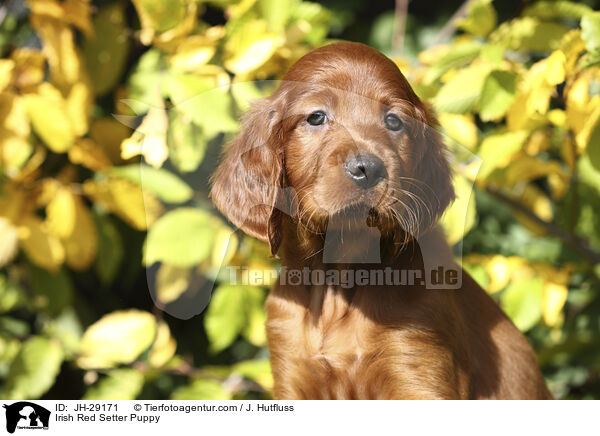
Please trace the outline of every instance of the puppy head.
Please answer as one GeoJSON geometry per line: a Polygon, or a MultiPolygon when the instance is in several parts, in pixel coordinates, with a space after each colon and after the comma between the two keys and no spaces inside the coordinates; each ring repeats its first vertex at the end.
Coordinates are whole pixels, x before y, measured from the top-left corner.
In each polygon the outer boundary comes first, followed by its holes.
{"type": "Polygon", "coordinates": [[[439,134],[433,129],[437,121],[415,94],[405,78],[393,62],[377,51],[361,44],[343,42],[322,47],[304,56],[288,71],[277,91],[270,97],[256,103],[245,118],[243,130],[226,151],[224,159],[213,177],[212,198],[219,209],[236,225],[249,234],[270,243],[272,252],[276,252],[281,236],[279,225],[282,188],[289,186],[293,195],[285,200],[293,203],[300,223],[315,231],[325,232],[333,221],[351,227],[365,226],[365,219],[385,233],[401,230],[403,234],[414,237],[432,226],[454,197],[450,171],[439,134]]]}

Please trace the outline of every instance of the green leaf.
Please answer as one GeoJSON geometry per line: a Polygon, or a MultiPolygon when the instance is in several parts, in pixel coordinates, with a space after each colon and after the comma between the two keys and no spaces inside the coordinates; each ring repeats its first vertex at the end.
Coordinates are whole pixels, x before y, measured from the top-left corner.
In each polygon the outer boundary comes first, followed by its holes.
{"type": "Polygon", "coordinates": [[[235,132],[239,127],[233,111],[234,107],[232,98],[225,87],[217,87],[213,76],[203,77],[191,74],[176,73],[172,74],[167,85],[167,91],[178,112],[186,115],[189,119],[202,128],[206,138],[211,138],[222,132],[235,132]]]}
{"type": "Polygon", "coordinates": [[[166,76],[167,64],[161,52],[156,49],[150,49],[142,55],[128,81],[127,87],[128,91],[128,98],[127,103],[136,115],[146,113],[150,107],[158,107],[162,106],[163,86],[166,76]]]}
{"type": "Polygon", "coordinates": [[[462,67],[467,65],[475,59],[480,53],[483,47],[482,43],[471,41],[452,45],[447,53],[430,67],[425,74],[423,80],[425,84],[430,84],[438,79],[449,70],[462,67]]]}
{"type": "Polygon", "coordinates": [[[139,370],[128,368],[110,370],[108,375],[100,380],[95,385],[88,389],[82,399],[85,400],[132,400],[137,398],[143,387],[144,381],[144,376],[139,370]]]}
{"type": "Polygon", "coordinates": [[[502,294],[501,299],[501,305],[504,311],[521,331],[526,331],[533,327],[541,318],[542,314],[542,296],[543,284],[542,279],[538,277],[523,279],[512,282],[502,294]]]}
{"type": "Polygon", "coordinates": [[[491,33],[489,37],[490,42],[501,44],[512,50],[521,52],[523,51],[546,52],[560,48],[562,37],[570,30],[566,26],[555,22],[544,22],[532,17],[521,17],[504,23],[491,33]]]}
{"type": "Polygon", "coordinates": [[[202,134],[202,130],[188,117],[174,110],[169,113],[169,124],[167,142],[169,150],[169,159],[178,170],[183,173],[195,171],[201,163],[204,157],[207,143],[202,134]]]}
{"type": "Polygon", "coordinates": [[[10,367],[5,384],[2,389],[1,397],[8,400],[40,398],[53,384],[60,370],[64,355],[58,342],[38,336],[34,336],[23,343],[21,349],[10,367]]]}
{"type": "Polygon", "coordinates": [[[438,111],[459,114],[463,114],[472,111],[476,106],[480,98],[481,92],[487,73],[487,71],[479,67],[471,67],[458,71],[455,76],[445,83],[432,102],[438,111]]]}
{"type": "Polygon", "coordinates": [[[61,312],[59,316],[47,322],[44,326],[43,333],[48,336],[59,340],[62,345],[65,352],[69,357],[77,352],[79,348],[79,344],[83,333],[82,325],[74,308],[68,307],[61,312]]]}
{"type": "Polygon", "coordinates": [[[592,164],[590,155],[586,152],[578,161],[577,166],[577,170],[581,181],[595,189],[598,195],[600,195],[600,171],[592,164]]]}
{"type": "Polygon", "coordinates": [[[497,22],[497,14],[492,4],[492,0],[479,0],[469,3],[467,15],[466,17],[458,22],[457,27],[473,35],[483,37],[493,30],[497,22]]]}
{"type": "Polygon", "coordinates": [[[219,352],[231,345],[244,327],[247,321],[246,310],[246,295],[249,287],[245,286],[223,285],[214,290],[205,318],[205,329],[210,342],[210,350],[215,353],[219,352]]]}
{"type": "Polygon", "coordinates": [[[112,283],[120,268],[124,253],[123,242],[120,234],[113,222],[110,216],[106,215],[94,214],[97,230],[98,228],[98,245],[97,254],[95,262],[95,270],[102,283],[107,285],[112,283]]]}
{"type": "Polygon", "coordinates": [[[304,39],[308,44],[314,45],[320,43],[328,34],[333,18],[332,12],[319,4],[314,2],[303,1],[298,3],[292,12],[292,21],[295,22],[308,23],[310,27],[305,36],[304,39]]]}
{"type": "Polygon", "coordinates": [[[591,132],[589,137],[588,142],[586,149],[586,153],[589,157],[589,160],[596,170],[600,171],[600,121],[596,123],[596,124],[591,132]]]}
{"type": "Polygon", "coordinates": [[[104,95],[113,89],[118,82],[125,68],[130,47],[130,40],[125,27],[125,19],[123,3],[115,3],[101,8],[93,20],[94,34],[83,41],[82,47],[83,57],[90,75],[92,87],[97,95],[104,95]]]}
{"type": "Polygon", "coordinates": [[[483,87],[479,104],[479,115],[482,121],[490,121],[497,120],[504,116],[516,97],[516,75],[506,71],[494,70],[486,78],[483,87]]]}
{"type": "Polygon", "coordinates": [[[290,18],[292,12],[299,2],[298,0],[259,0],[258,3],[261,14],[266,20],[270,31],[275,32],[283,32],[290,18]]]}
{"type": "Polygon", "coordinates": [[[31,286],[37,297],[36,303],[45,309],[52,317],[56,316],[65,308],[72,304],[74,290],[71,280],[67,272],[63,269],[55,273],[50,272],[44,269],[31,265],[31,286]]]}
{"type": "Polygon", "coordinates": [[[250,360],[239,362],[233,366],[232,371],[258,383],[265,389],[268,390],[272,389],[273,385],[273,378],[270,363],[268,359],[258,359],[256,360],[250,360]]]}
{"type": "Polygon", "coordinates": [[[246,320],[245,325],[242,331],[242,336],[255,346],[266,346],[266,330],[265,328],[266,316],[264,308],[265,297],[265,293],[263,288],[256,286],[247,287],[245,291],[245,299],[244,306],[246,314],[246,320]]]}
{"type": "Polygon", "coordinates": [[[586,45],[587,50],[590,52],[594,52],[600,50],[600,12],[594,12],[586,15],[582,18],[581,23],[581,35],[586,45]]]}
{"type": "Polygon", "coordinates": [[[27,301],[26,295],[21,287],[9,280],[4,274],[0,274],[0,313],[5,313],[25,305],[27,301]]]}
{"type": "MultiPolygon", "coordinates": [[[[8,373],[11,365],[18,353],[20,349],[21,345],[21,341],[9,335],[4,334],[0,334],[0,376],[4,381],[8,373]]],[[[3,389],[0,387],[0,394],[3,394],[3,389]]]]}
{"type": "Polygon", "coordinates": [[[7,316],[2,316],[0,319],[0,330],[11,335],[18,337],[22,337],[26,336],[30,334],[30,328],[29,324],[25,321],[7,316]]]}
{"type": "Polygon", "coordinates": [[[144,26],[152,29],[160,33],[175,27],[184,19],[188,10],[187,5],[189,0],[132,0],[140,18],[144,26]]]}
{"type": "Polygon", "coordinates": [[[231,399],[231,394],[223,388],[223,387],[218,381],[203,379],[196,379],[188,386],[181,387],[175,390],[171,396],[171,400],[226,400],[231,399]]]}
{"type": "Polygon", "coordinates": [[[531,16],[543,19],[550,20],[558,18],[574,18],[579,19],[586,14],[592,11],[590,7],[584,4],[567,1],[538,1],[526,8],[523,12],[523,16],[531,16]]]}
{"type": "Polygon", "coordinates": [[[484,289],[488,289],[487,288],[490,282],[489,276],[484,265],[480,264],[471,264],[463,263],[462,266],[467,273],[474,279],[477,284],[484,289]]]}
{"type": "Polygon", "coordinates": [[[189,267],[197,265],[208,258],[212,251],[216,234],[223,225],[216,217],[204,210],[189,208],[179,208],[164,215],[155,222],[149,230],[144,249],[145,264],[150,265],[159,261],[178,267],[189,267]]]}
{"type": "Polygon", "coordinates": [[[154,316],[147,312],[132,309],[125,311],[117,311],[106,315],[87,329],[82,338],[80,346],[80,356],[77,361],[78,366],[85,369],[109,368],[119,364],[128,364],[132,362],[143,352],[151,346],[156,335],[157,326],[154,316]]]}
{"type": "Polygon", "coordinates": [[[125,166],[111,167],[109,174],[129,180],[141,186],[143,190],[147,190],[166,203],[176,204],[183,203],[191,199],[193,195],[193,190],[185,182],[175,175],[164,169],[141,164],[134,164],[125,166]]]}

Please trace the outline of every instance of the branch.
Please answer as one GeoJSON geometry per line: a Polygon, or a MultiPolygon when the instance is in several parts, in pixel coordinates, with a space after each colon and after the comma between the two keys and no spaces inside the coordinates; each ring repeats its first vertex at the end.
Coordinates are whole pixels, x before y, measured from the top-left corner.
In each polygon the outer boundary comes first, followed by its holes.
{"type": "Polygon", "coordinates": [[[434,46],[446,43],[454,33],[457,27],[457,21],[466,16],[469,5],[475,0],[466,0],[452,16],[444,26],[438,34],[432,46],[434,46]]]}
{"type": "Polygon", "coordinates": [[[11,5],[11,1],[13,0],[8,0],[4,5],[0,6],[0,25],[2,25],[4,21],[8,14],[9,9],[11,5]]]}
{"type": "Polygon", "coordinates": [[[398,53],[402,53],[404,48],[404,42],[406,30],[406,20],[407,20],[409,0],[396,0],[395,6],[394,25],[394,33],[392,39],[392,50],[394,54],[398,53]]]}
{"type": "Polygon", "coordinates": [[[525,215],[530,219],[541,226],[550,234],[558,238],[578,252],[593,264],[600,264],[600,254],[589,248],[587,242],[573,234],[564,230],[554,223],[543,220],[528,208],[519,202],[509,197],[495,188],[486,185],[485,190],[493,196],[517,211],[525,215]]]}

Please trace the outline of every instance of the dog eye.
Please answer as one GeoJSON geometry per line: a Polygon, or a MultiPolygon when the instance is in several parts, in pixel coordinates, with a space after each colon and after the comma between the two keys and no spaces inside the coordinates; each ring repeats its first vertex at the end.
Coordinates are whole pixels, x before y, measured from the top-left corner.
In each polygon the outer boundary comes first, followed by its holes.
{"type": "Polygon", "coordinates": [[[385,117],[384,122],[387,129],[394,131],[398,131],[402,129],[404,123],[396,116],[392,114],[390,114],[385,117]]]}
{"type": "Polygon", "coordinates": [[[326,118],[326,117],[325,113],[321,111],[318,111],[311,114],[307,117],[307,122],[311,125],[316,126],[321,125],[325,122],[326,118]]]}

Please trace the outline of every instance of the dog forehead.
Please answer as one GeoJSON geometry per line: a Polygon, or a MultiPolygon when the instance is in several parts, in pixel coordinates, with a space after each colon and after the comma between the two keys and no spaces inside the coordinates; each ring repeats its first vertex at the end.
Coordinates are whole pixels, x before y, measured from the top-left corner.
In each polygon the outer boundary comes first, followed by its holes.
{"type": "Polygon", "coordinates": [[[330,87],[311,87],[300,93],[288,104],[288,113],[291,115],[302,114],[306,114],[319,109],[327,109],[349,114],[355,113],[367,113],[384,109],[385,103],[373,97],[348,90],[330,87]]]}

